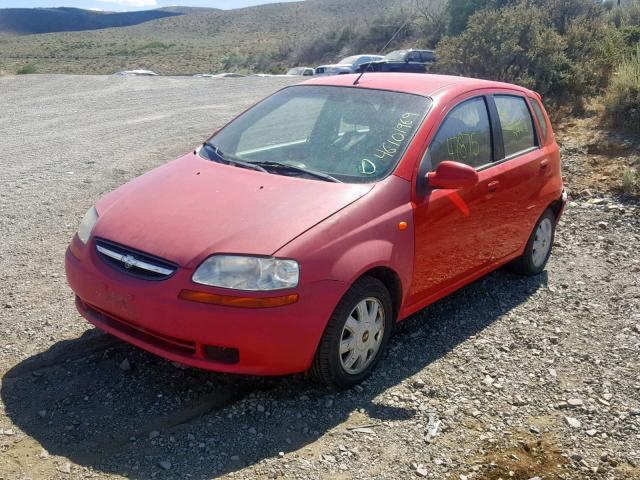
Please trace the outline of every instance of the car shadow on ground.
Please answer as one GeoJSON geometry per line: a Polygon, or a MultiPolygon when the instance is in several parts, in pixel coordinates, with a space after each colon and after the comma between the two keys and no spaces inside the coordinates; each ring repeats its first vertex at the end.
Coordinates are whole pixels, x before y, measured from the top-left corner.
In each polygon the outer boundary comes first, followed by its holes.
{"type": "MultiPolygon", "coordinates": [[[[175,365],[94,330],[89,330],[79,338],[60,342],[17,365],[5,374],[0,393],[9,419],[51,454],[62,456],[79,465],[132,478],[190,478],[198,480],[233,472],[284,452],[296,451],[312,444],[331,429],[345,435],[359,435],[349,429],[387,420],[402,421],[424,413],[409,409],[384,405],[378,396],[438,360],[525,301],[547,282],[546,272],[535,277],[521,278],[502,271],[497,271],[429,307],[402,323],[390,343],[390,347],[371,379],[361,388],[338,392],[313,384],[301,375],[277,379],[260,379],[219,375],[175,365]]],[[[427,395],[447,395],[435,389],[427,395]]]]}

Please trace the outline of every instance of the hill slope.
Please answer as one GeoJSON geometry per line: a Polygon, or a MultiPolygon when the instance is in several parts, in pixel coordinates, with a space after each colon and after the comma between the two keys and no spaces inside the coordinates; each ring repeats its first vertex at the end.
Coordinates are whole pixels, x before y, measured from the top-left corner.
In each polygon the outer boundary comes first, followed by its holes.
{"type": "Polygon", "coordinates": [[[274,54],[291,50],[315,35],[336,30],[348,25],[356,27],[365,24],[378,15],[410,2],[407,0],[307,0],[303,2],[272,4],[233,10],[196,10],[183,15],[159,19],[128,27],[76,32],[53,33],[0,39],[0,71],[13,72],[29,63],[40,73],[83,73],[106,74],[128,68],[148,68],[163,74],[179,74],[237,69],[237,65],[253,64],[257,70],[265,70],[274,54]]]}
{"type": "Polygon", "coordinates": [[[180,11],[162,10],[153,10],[129,12],[109,12],[95,11],[72,8],[61,7],[59,8],[18,8],[0,9],[0,35],[21,35],[56,32],[89,30],[129,26],[161,18],[182,15],[180,11]]]}

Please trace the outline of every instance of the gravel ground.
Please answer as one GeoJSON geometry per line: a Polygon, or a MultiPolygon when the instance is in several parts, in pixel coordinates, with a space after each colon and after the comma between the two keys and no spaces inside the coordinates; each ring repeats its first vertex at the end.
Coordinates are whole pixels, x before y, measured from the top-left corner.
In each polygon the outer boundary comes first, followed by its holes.
{"type": "Polygon", "coordinates": [[[64,279],[63,253],[83,213],[99,196],[127,180],[184,152],[248,104],[287,83],[284,79],[200,79],[28,76],[0,79],[0,294],[0,479],[147,478],[205,479],[223,476],[238,478],[322,478],[545,479],[639,479],[640,467],[640,205],[609,196],[583,197],[571,204],[561,222],[547,272],[534,278],[521,278],[500,270],[422,311],[401,325],[384,360],[368,382],[350,391],[336,392],[312,384],[302,376],[279,379],[258,379],[211,374],[166,362],[90,328],[77,314],[64,279]]]}

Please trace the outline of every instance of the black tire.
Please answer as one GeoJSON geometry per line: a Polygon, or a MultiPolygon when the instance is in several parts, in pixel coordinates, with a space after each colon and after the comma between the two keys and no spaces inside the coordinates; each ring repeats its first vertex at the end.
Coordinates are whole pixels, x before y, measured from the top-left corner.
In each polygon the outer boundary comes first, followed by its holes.
{"type": "Polygon", "coordinates": [[[394,321],[391,297],[385,285],[380,281],[372,277],[364,276],[355,282],[342,298],[335,309],[326,327],[317,350],[310,372],[314,379],[329,386],[337,388],[348,388],[360,383],[369,376],[379,361],[386,347],[393,327],[394,321]],[[342,333],[345,325],[352,312],[359,302],[370,297],[377,299],[383,308],[384,320],[383,337],[378,350],[373,359],[363,371],[357,374],[352,374],[346,371],[342,365],[339,351],[342,333]]]}
{"type": "Polygon", "coordinates": [[[508,266],[511,271],[520,275],[531,276],[541,273],[545,268],[552,251],[555,233],[556,219],[555,215],[551,209],[547,209],[536,223],[522,255],[518,258],[511,262],[508,266]],[[534,261],[534,244],[539,226],[546,220],[550,221],[551,227],[551,236],[548,251],[543,261],[537,265],[534,261]]]}

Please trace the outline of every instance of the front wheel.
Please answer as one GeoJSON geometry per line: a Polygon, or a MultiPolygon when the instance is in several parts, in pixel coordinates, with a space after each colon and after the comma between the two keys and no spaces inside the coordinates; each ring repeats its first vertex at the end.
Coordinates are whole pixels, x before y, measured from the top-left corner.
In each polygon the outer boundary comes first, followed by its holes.
{"type": "Polygon", "coordinates": [[[543,271],[550,256],[555,233],[556,218],[552,210],[547,209],[537,222],[524,250],[522,256],[513,261],[509,266],[512,271],[524,275],[530,276],[538,274],[543,271]]]}
{"type": "Polygon", "coordinates": [[[393,319],[391,297],[383,283],[376,279],[368,276],[360,279],[350,288],[338,304],[331,317],[320,342],[311,370],[312,375],[318,380],[328,385],[340,388],[348,388],[361,382],[370,375],[386,346],[393,326],[393,319]]]}

